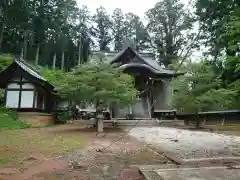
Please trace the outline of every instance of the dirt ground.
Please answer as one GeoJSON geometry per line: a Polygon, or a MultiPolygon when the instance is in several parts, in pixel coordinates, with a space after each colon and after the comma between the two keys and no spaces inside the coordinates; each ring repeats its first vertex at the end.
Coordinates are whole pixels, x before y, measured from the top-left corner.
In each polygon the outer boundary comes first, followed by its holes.
{"type": "MultiPolygon", "coordinates": [[[[39,146],[44,146],[44,141],[40,143],[38,141],[34,142],[34,139],[27,139],[32,145],[27,148],[22,148],[22,152],[24,150],[31,153],[26,159],[26,153],[23,153],[25,158],[21,161],[19,157],[17,162],[11,161],[7,163],[0,163],[0,179],[7,180],[25,180],[29,179],[38,180],[52,180],[56,179],[73,180],[110,180],[114,179],[121,180],[143,180],[143,178],[135,168],[131,168],[130,165],[139,164],[164,164],[168,163],[168,160],[159,154],[150,150],[141,142],[136,139],[129,136],[119,129],[114,129],[108,128],[103,135],[99,136],[95,133],[95,129],[84,129],[78,125],[74,124],[70,124],[66,125],[38,129],[23,130],[28,133],[28,137],[37,132],[39,136],[42,135],[48,136],[57,139],[52,150],[57,152],[55,153],[51,153],[44,151],[46,149],[39,146]],[[65,142],[64,146],[58,142],[61,136],[60,140],[65,142]],[[27,151],[30,147],[35,148],[34,151],[27,151]],[[64,148],[64,150],[57,151],[56,147],[59,148],[64,148]],[[34,146],[34,143],[38,143],[38,146],[34,146]],[[71,148],[65,148],[68,144],[71,148]],[[120,141],[116,142],[117,139],[121,139],[120,141]],[[76,140],[77,145],[73,144],[76,140]],[[79,137],[80,141],[75,138],[79,137]],[[39,147],[39,151],[37,151],[37,147],[39,147]]],[[[14,153],[18,152],[15,147],[14,153]]],[[[10,134],[7,138],[11,138],[10,134]]],[[[4,143],[0,145],[4,147],[4,143]]],[[[7,146],[8,148],[13,146],[7,146]]]]}

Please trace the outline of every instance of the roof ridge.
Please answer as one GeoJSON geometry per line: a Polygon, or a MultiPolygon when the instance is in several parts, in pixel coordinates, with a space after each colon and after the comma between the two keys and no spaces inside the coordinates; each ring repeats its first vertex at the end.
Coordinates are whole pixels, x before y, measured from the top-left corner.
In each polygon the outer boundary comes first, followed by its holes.
{"type": "Polygon", "coordinates": [[[35,72],[37,74],[41,76],[43,75],[38,71],[30,64],[23,59],[19,58],[20,59],[15,59],[15,61],[18,61],[22,63],[28,68],[35,72]]]}
{"type": "Polygon", "coordinates": [[[47,81],[40,73],[29,64],[24,60],[20,58],[18,59],[17,60],[15,57],[14,62],[18,64],[18,66],[20,66],[23,70],[27,72],[33,76],[35,76],[35,77],[44,81],[47,81]]]}

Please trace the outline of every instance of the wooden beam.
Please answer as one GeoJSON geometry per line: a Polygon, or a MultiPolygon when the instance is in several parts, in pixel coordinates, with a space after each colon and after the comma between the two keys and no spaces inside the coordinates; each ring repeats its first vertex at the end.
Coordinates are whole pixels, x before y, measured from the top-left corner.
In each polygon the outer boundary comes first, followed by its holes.
{"type": "MultiPolygon", "coordinates": [[[[21,88],[8,88],[4,90],[8,91],[20,91],[20,89],[21,88]]],[[[34,91],[34,89],[28,88],[26,89],[21,89],[23,91],[34,91]]]]}
{"type": "MultiPolygon", "coordinates": [[[[20,83],[19,96],[18,104],[18,108],[21,108],[21,103],[22,89],[22,83],[20,83]]],[[[22,82],[22,75],[20,78],[22,82]]]]}
{"type": "Polygon", "coordinates": [[[5,88],[4,93],[4,104],[6,107],[7,99],[7,90],[5,88]]]}
{"type": "Polygon", "coordinates": [[[34,95],[33,100],[33,106],[31,107],[35,108],[36,95],[36,88],[34,88],[34,92],[33,97],[34,95]]]}

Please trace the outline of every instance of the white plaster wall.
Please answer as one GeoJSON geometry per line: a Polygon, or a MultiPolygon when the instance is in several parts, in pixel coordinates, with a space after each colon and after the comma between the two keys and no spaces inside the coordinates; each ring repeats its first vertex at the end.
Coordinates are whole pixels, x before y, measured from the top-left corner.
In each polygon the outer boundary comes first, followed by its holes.
{"type": "Polygon", "coordinates": [[[137,100],[137,102],[135,102],[132,106],[132,111],[133,115],[137,118],[149,118],[150,116],[149,112],[148,111],[148,103],[146,99],[144,98],[140,98],[142,99],[137,100]]]}
{"type": "Polygon", "coordinates": [[[19,91],[7,91],[6,98],[6,107],[9,108],[18,108],[19,96],[19,91]]]}
{"type": "Polygon", "coordinates": [[[163,82],[157,82],[155,86],[155,88],[154,86],[152,90],[153,96],[153,100],[155,101],[156,99],[155,105],[154,103],[154,108],[157,110],[164,109],[165,103],[165,93],[164,89],[165,87],[163,82]]]}
{"type": "MultiPolygon", "coordinates": [[[[21,97],[21,101],[20,108],[32,108],[33,106],[34,92],[32,91],[22,91],[21,97]]],[[[6,107],[11,108],[18,108],[19,96],[19,91],[7,91],[6,98],[6,107]]],[[[7,88],[11,88],[20,89],[20,85],[16,83],[12,82],[7,85],[7,88]]],[[[27,84],[22,85],[22,89],[34,89],[34,85],[30,83],[25,83],[27,84]]],[[[20,78],[17,78],[12,81],[15,81],[20,80],[20,78]]]]}
{"type": "Polygon", "coordinates": [[[26,83],[22,85],[22,89],[34,89],[34,85],[30,83],[26,83]]]}
{"type": "Polygon", "coordinates": [[[20,85],[16,83],[9,83],[7,86],[7,88],[15,88],[20,89],[20,85]]]}
{"type": "Polygon", "coordinates": [[[15,78],[11,81],[20,81],[20,78],[15,78]]]}
{"type": "Polygon", "coordinates": [[[21,98],[21,103],[20,108],[32,108],[33,106],[34,92],[35,91],[22,91],[21,98]]]}
{"type": "Polygon", "coordinates": [[[126,107],[120,106],[119,107],[117,106],[115,107],[114,108],[114,117],[117,118],[125,118],[128,113],[129,115],[129,106],[124,106],[126,107]]]}

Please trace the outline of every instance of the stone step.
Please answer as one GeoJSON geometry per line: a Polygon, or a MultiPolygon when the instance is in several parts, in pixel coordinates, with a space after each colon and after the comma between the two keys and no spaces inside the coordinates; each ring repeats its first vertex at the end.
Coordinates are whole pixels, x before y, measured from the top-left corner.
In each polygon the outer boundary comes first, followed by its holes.
{"type": "Polygon", "coordinates": [[[153,171],[148,171],[144,170],[146,171],[141,171],[142,174],[146,180],[164,180],[164,179],[160,177],[160,176],[157,172],[153,171]]]}
{"type": "Polygon", "coordinates": [[[116,120],[117,125],[133,125],[137,124],[138,125],[158,125],[158,123],[154,120],[118,120],[117,122],[116,120]]]}
{"type": "Polygon", "coordinates": [[[228,179],[235,180],[239,180],[240,175],[239,166],[234,166],[230,168],[225,166],[211,167],[197,167],[199,168],[191,167],[187,167],[187,166],[179,168],[172,166],[172,168],[169,166],[165,166],[165,168],[164,169],[162,165],[159,166],[149,165],[144,166],[143,165],[139,166],[134,166],[139,168],[140,173],[144,176],[146,180],[172,180],[183,179],[181,180],[194,179],[211,180],[215,179],[224,180],[228,179]],[[231,174],[231,176],[229,179],[229,174],[231,174]]]}
{"type": "Polygon", "coordinates": [[[141,171],[151,171],[159,169],[167,169],[178,168],[179,166],[175,164],[163,164],[161,165],[132,165],[132,167],[136,167],[141,171]]]}

